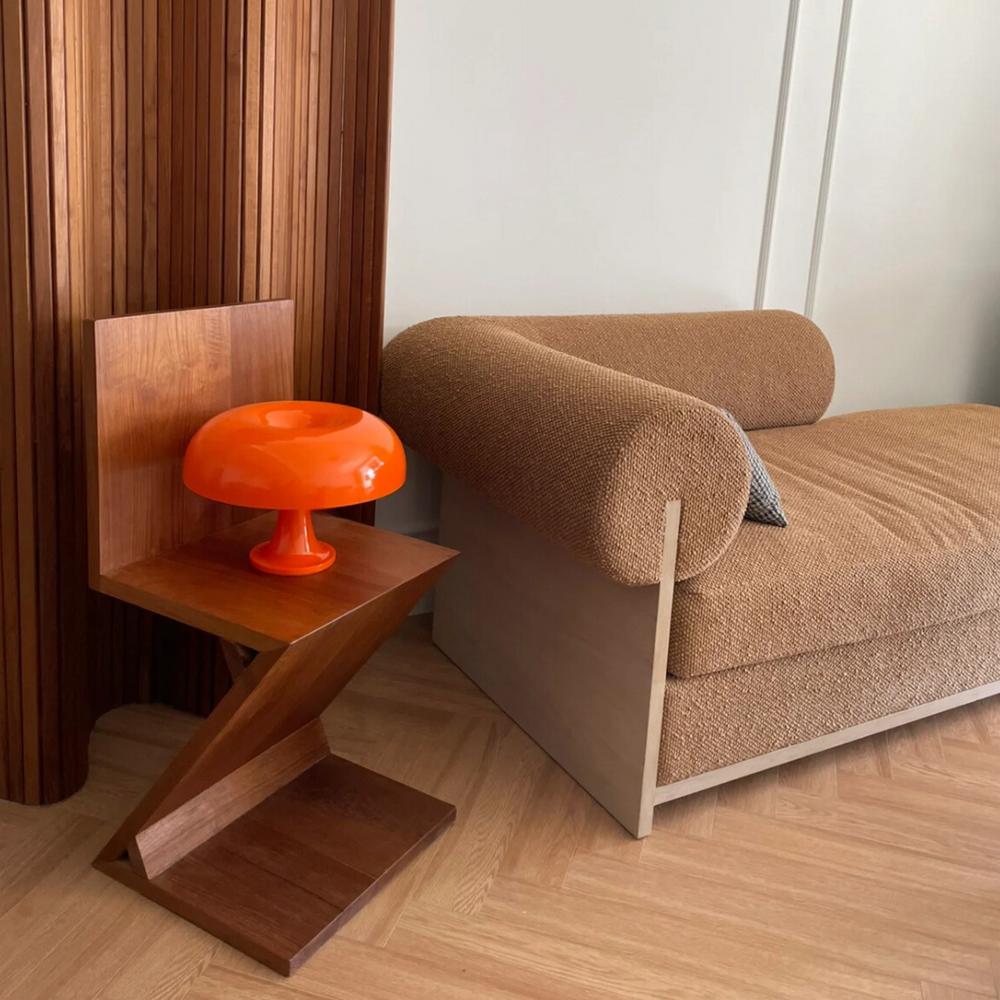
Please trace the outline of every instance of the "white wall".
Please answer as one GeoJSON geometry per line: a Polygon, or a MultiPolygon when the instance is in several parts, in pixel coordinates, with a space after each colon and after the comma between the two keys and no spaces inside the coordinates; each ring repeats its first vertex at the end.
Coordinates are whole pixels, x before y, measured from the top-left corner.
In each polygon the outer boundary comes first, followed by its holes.
{"type": "Polygon", "coordinates": [[[814,317],[831,338],[839,364],[835,410],[928,404],[960,400],[1000,402],[1000,5],[994,0],[854,0],[836,141],[816,288],[814,317]]]}
{"type": "MultiPolygon", "coordinates": [[[[401,0],[397,3],[386,307],[387,336],[423,319],[442,314],[649,311],[781,307],[812,314],[832,341],[839,366],[835,410],[971,399],[1000,401],[1000,5],[993,0],[608,0],[401,0]]],[[[423,531],[434,525],[437,499],[433,475],[414,462],[407,491],[380,503],[379,521],[398,530],[423,531]]]]}

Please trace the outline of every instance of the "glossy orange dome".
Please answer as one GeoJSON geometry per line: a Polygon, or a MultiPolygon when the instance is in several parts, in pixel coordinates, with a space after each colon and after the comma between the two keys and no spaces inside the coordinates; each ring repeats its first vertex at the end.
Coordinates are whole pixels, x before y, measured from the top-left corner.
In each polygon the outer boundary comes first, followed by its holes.
{"type": "Polygon", "coordinates": [[[224,412],[208,420],[193,436],[185,453],[182,476],[184,484],[195,493],[223,503],[264,509],[307,510],[346,506],[377,499],[397,490],[406,478],[404,450],[395,432],[382,420],[366,411],[339,404],[308,401],[276,401],[242,406],[224,412]]]}

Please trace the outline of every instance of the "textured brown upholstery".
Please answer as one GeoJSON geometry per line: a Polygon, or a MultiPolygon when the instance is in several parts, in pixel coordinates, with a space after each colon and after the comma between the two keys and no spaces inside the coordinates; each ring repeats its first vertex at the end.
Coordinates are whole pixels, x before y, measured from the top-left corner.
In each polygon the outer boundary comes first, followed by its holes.
{"type": "Polygon", "coordinates": [[[1000,611],[992,610],[966,618],[896,635],[692,678],[667,678],[657,784],[666,784],[696,775],[1000,680],[1000,611]]]}
{"type": "Polygon", "coordinates": [[[779,310],[696,313],[520,317],[498,318],[506,327],[534,341],[573,356],[680,391],[729,410],[746,430],[814,423],[828,407],[834,388],[834,360],[829,344],[819,328],[800,314],[779,310]]]}
{"type": "Polygon", "coordinates": [[[659,582],[665,502],[683,501],[676,578],[684,580],[711,565],[727,547],[741,525],[750,486],[746,458],[737,433],[710,403],[725,406],[748,427],[810,422],[823,413],[833,388],[833,364],[828,344],[815,326],[796,314],[773,311],[649,316],[448,318],[425,322],[400,334],[385,349],[382,396],[384,415],[406,442],[438,466],[616,580],[632,586],[659,582]]]}
{"type": "Polygon", "coordinates": [[[746,522],[724,555],[706,571],[676,588],[668,667],[671,674],[688,677],[910,631],[1000,607],[1000,408],[958,405],[915,409],[873,411],[829,418],[811,426],[758,431],[750,435],[780,493],[790,526],[784,530],[746,522]]]}

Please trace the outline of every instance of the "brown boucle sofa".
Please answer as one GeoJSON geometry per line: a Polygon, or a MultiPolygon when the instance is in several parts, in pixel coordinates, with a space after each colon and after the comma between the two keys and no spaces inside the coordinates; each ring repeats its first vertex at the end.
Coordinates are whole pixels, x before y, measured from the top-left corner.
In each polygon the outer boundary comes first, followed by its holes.
{"type": "Polygon", "coordinates": [[[672,315],[437,319],[408,329],[387,346],[384,365],[383,412],[405,441],[444,471],[440,540],[464,553],[438,590],[434,631],[437,644],[637,837],[650,832],[653,805],[1000,691],[1000,409],[972,404],[867,412],[821,419],[833,393],[834,367],[830,347],[816,325],[792,312],[762,311],[672,315]],[[783,529],[742,520],[749,491],[748,463],[738,433],[716,407],[728,409],[745,428],[773,478],[790,525],[783,529]]]}

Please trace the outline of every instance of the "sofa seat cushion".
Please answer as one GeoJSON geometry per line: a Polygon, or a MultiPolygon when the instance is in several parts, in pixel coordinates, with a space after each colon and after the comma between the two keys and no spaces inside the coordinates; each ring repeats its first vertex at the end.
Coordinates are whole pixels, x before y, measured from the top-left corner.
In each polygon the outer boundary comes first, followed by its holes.
{"type": "Polygon", "coordinates": [[[975,405],[948,406],[863,412],[825,419],[814,425],[754,431],[749,435],[781,495],[789,526],[785,529],[745,522],[727,551],[706,571],[676,585],[668,668],[674,676],[690,677],[920,629],[1000,607],[1000,408],[975,405]]]}

